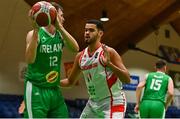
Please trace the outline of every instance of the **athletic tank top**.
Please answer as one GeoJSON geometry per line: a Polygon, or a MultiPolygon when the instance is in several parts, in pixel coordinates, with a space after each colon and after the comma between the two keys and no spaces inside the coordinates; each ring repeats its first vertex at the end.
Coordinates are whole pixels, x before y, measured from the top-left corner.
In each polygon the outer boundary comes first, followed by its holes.
{"type": "Polygon", "coordinates": [[[58,86],[60,81],[60,68],[62,52],[62,49],[64,45],[60,32],[58,31],[53,35],[48,32],[43,26],[39,31],[38,34],[38,44],[36,58],[34,63],[28,65],[26,76],[26,81],[30,81],[31,82],[35,85],[42,87],[51,87],[58,86]]]}
{"type": "Polygon", "coordinates": [[[168,83],[171,78],[171,77],[162,72],[153,72],[148,74],[147,73],[146,83],[144,91],[144,94],[142,99],[145,100],[158,100],[163,102],[164,103],[165,103],[165,99],[168,88],[168,83]]]}
{"type": "Polygon", "coordinates": [[[90,99],[97,101],[98,101],[105,98],[110,97],[110,98],[124,101],[125,99],[123,98],[125,98],[121,91],[122,87],[122,83],[112,71],[111,69],[105,66],[104,65],[102,61],[103,54],[104,52],[102,48],[102,46],[100,46],[93,54],[91,57],[88,52],[88,48],[84,49],[81,54],[79,62],[80,67],[82,70],[86,84],[88,90],[89,96],[90,94],[90,99]]]}

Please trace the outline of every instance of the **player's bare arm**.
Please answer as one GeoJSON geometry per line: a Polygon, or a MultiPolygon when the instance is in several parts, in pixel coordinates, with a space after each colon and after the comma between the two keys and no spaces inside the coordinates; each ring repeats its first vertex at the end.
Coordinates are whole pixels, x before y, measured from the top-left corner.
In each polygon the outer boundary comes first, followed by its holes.
{"type": "Polygon", "coordinates": [[[81,53],[78,53],[76,56],[73,66],[73,68],[72,69],[69,77],[65,79],[62,79],[60,82],[60,86],[65,87],[70,87],[74,85],[76,83],[81,72],[81,70],[79,66],[79,60],[81,53]]]}
{"type": "Polygon", "coordinates": [[[30,64],[34,62],[36,57],[36,52],[38,44],[38,31],[37,30],[33,30],[29,32],[28,33],[26,39],[26,47],[25,58],[27,63],[30,64]]]}
{"type": "Polygon", "coordinates": [[[33,19],[32,14],[33,14],[31,9],[28,14],[29,18],[29,21],[33,28],[33,30],[29,31],[26,38],[26,46],[25,59],[28,64],[30,64],[34,62],[36,57],[36,53],[38,42],[38,32],[39,28],[36,23],[33,19]]]}
{"type": "Polygon", "coordinates": [[[130,83],[130,76],[128,71],[124,65],[121,58],[117,52],[112,48],[105,46],[103,46],[104,52],[104,60],[105,64],[113,70],[113,71],[119,78],[123,83],[130,83]]]}
{"type": "Polygon", "coordinates": [[[146,83],[146,80],[142,80],[144,81],[141,81],[138,85],[136,89],[136,102],[137,100],[136,105],[134,109],[135,112],[138,113],[139,109],[140,100],[142,92],[142,90],[146,83]]]}
{"type": "Polygon", "coordinates": [[[168,94],[165,107],[167,110],[167,108],[172,101],[173,100],[174,92],[174,85],[172,79],[170,79],[168,85],[168,92],[167,90],[168,94]]]}
{"type": "Polygon", "coordinates": [[[63,23],[62,19],[64,19],[63,16],[62,16],[58,14],[57,13],[56,24],[57,25],[55,25],[58,30],[60,31],[65,43],[70,50],[74,52],[78,52],[79,50],[79,46],[77,42],[72,35],[69,34],[63,26],[62,23],[63,25],[62,21],[63,23]]]}

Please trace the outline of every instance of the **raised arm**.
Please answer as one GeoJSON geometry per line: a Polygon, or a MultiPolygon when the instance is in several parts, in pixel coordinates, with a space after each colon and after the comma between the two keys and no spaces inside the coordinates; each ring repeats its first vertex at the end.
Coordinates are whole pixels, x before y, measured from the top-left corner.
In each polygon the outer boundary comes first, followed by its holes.
{"type": "Polygon", "coordinates": [[[74,52],[78,52],[79,50],[79,46],[77,42],[73,37],[71,34],[69,34],[63,26],[61,22],[60,21],[60,17],[62,16],[57,15],[56,26],[56,28],[60,31],[62,36],[64,40],[64,43],[67,45],[68,49],[69,49],[74,52]]]}
{"type": "Polygon", "coordinates": [[[69,77],[61,80],[60,82],[60,86],[63,87],[70,87],[74,85],[78,79],[79,76],[81,72],[81,70],[79,66],[79,62],[80,54],[82,53],[78,53],[76,56],[73,66],[73,68],[72,69],[69,77]]]}
{"type": "Polygon", "coordinates": [[[103,63],[104,61],[106,65],[112,69],[112,70],[119,78],[123,83],[130,83],[130,76],[128,71],[124,65],[120,56],[114,49],[103,45],[104,54],[104,58],[103,63]]]}
{"type": "Polygon", "coordinates": [[[27,33],[26,40],[26,44],[25,59],[26,63],[30,64],[33,63],[34,63],[36,57],[36,53],[38,44],[38,34],[39,28],[36,23],[32,18],[32,11],[30,10],[28,14],[29,18],[29,22],[30,22],[33,28],[33,30],[32,30],[27,33]]]}
{"type": "Polygon", "coordinates": [[[36,53],[38,44],[38,30],[31,30],[33,31],[29,31],[26,38],[26,48],[25,57],[26,63],[30,64],[33,63],[34,63],[36,57],[36,53]]]}

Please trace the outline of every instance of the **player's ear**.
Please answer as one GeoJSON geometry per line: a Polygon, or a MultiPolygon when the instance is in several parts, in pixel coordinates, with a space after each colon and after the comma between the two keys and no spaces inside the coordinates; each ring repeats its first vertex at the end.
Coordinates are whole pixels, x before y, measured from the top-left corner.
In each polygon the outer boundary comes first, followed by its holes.
{"type": "Polygon", "coordinates": [[[103,36],[104,32],[100,30],[99,32],[100,36],[103,36]]]}

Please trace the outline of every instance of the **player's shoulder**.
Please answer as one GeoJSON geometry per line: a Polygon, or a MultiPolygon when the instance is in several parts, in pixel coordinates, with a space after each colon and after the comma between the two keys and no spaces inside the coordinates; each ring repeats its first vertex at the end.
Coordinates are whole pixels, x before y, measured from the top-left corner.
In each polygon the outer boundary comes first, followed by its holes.
{"type": "Polygon", "coordinates": [[[145,75],[149,76],[160,75],[163,75],[161,73],[154,71],[152,72],[150,72],[145,75]]]}
{"type": "MultiPolygon", "coordinates": [[[[27,32],[27,35],[33,35],[34,30],[31,30],[27,32]]],[[[36,32],[37,32],[37,31],[36,30],[36,32]]]]}
{"type": "Polygon", "coordinates": [[[78,52],[76,56],[79,56],[83,54],[83,51],[79,51],[81,52],[78,52]]]}
{"type": "Polygon", "coordinates": [[[30,32],[29,30],[27,34],[33,34],[33,31],[35,30],[30,30],[30,32]]]}
{"type": "Polygon", "coordinates": [[[150,72],[146,74],[150,75],[153,75],[157,73],[158,72],[150,72]]]}
{"type": "Polygon", "coordinates": [[[106,47],[108,52],[114,52],[115,50],[115,49],[107,45],[104,44],[102,45],[106,47]]]}
{"type": "Polygon", "coordinates": [[[82,51],[81,51],[76,54],[76,58],[80,59],[79,58],[83,55],[84,50],[82,51]]]}
{"type": "Polygon", "coordinates": [[[172,77],[170,75],[166,74],[165,75],[167,76],[168,80],[172,80],[172,77]]]}
{"type": "Polygon", "coordinates": [[[117,51],[113,48],[109,46],[106,45],[107,51],[112,55],[119,55],[117,51]]]}

